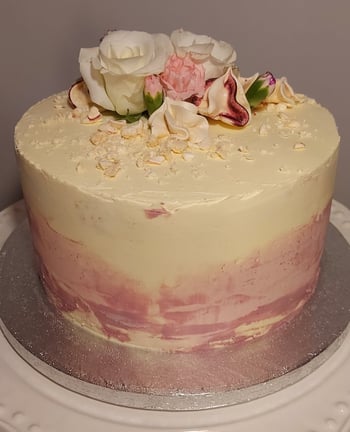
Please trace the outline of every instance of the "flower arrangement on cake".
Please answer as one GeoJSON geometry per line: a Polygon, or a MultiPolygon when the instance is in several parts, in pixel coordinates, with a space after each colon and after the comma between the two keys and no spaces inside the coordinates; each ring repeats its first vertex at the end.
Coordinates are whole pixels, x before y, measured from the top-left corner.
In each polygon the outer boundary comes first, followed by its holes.
{"type": "Polygon", "coordinates": [[[170,37],[164,34],[152,34],[136,31],[110,31],[101,41],[98,47],[81,49],[79,59],[82,78],[71,87],[69,97],[71,104],[77,111],[77,115],[82,115],[86,123],[99,121],[104,110],[115,112],[116,117],[131,122],[146,118],[153,137],[158,138],[171,135],[197,142],[202,140],[208,135],[208,119],[222,122],[234,127],[245,127],[249,122],[253,110],[266,103],[283,103],[291,105],[302,101],[302,95],[296,95],[285,78],[277,79],[269,72],[262,74],[257,73],[248,78],[242,77],[236,64],[236,52],[230,44],[204,35],[198,35],[181,29],[173,31],[170,37]]]}

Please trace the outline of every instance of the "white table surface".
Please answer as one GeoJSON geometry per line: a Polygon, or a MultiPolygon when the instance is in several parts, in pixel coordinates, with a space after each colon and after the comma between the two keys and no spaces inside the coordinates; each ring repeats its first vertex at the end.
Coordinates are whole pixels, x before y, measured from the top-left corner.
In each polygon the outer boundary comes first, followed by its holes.
{"type": "MultiPolygon", "coordinates": [[[[338,432],[350,432],[350,333],[346,336],[340,347],[324,364],[297,383],[266,397],[238,405],[201,411],[177,412],[166,412],[150,411],[113,406],[75,393],[56,384],[40,374],[24,361],[12,348],[0,331],[0,432],[169,432],[173,431],[194,432],[338,432]]],[[[22,201],[0,212],[0,247],[19,222],[26,218],[22,201]]],[[[332,206],[331,221],[350,243],[350,211],[340,203],[334,201],[332,206]]]]}

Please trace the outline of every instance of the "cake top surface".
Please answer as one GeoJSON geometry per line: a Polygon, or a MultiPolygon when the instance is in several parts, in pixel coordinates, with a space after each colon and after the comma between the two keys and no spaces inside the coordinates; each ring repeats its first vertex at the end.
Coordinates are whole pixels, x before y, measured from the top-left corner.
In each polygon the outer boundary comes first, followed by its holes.
{"type": "Polygon", "coordinates": [[[246,78],[242,77],[235,64],[236,53],[228,43],[177,29],[170,37],[161,34],[151,35],[141,32],[110,32],[104,37],[99,47],[82,49],[80,55],[80,68],[83,79],[74,84],[69,91],[52,96],[31,107],[17,125],[15,137],[18,151],[30,162],[49,175],[89,193],[108,200],[129,200],[142,203],[155,201],[167,203],[168,208],[190,205],[194,202],[206,203],[231,198],[247,202],[251,197],[277,191],[279,187],[314,173],[322,163],[327,163],[337,149],[339,139],[334,120],[329,112],[311,99],[295,93],[285,78],[275,79],[270,72],[246,78]]]}

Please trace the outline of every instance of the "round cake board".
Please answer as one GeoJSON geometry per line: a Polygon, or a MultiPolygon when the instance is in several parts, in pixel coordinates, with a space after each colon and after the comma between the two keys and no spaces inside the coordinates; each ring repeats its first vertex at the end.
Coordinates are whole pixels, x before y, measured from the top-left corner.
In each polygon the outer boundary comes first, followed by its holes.
{"type": "MultiPolygon", "coordinates": [[[[44,406],[50,401],[52,410],[60,412],[67,410],[76,420],[79,416],[79,426],[84,424],[83,418],[91,416],[105,424],[110,424],[112,416],[115,430],[185,430],[202,427],[206,430],[228,430],[225,425],[240,424],[240,430],[254,430],[242,429],[243,424],[248,425],[254,417],[260,417],[260,426],[263,418],[276,421],[278,415],[272,413],[282,413],[287,405],[290,412],[296,401],[289,398],[291,392],[299,392],[300,399],[312,400],[316,393],[310,390],[307,383],[313,382],[313,388],[319,377],[324,376],[317,384],[318,392],[325,400],[329,399],[331,383],[337,381],[335,377],[340,369],[348,364],[349,347],[348,334],[339,328],[330,340],[326,341],[319,352],[314,351],[303,361],[303,365],[296,366],[279,378],[273,376],[265,382],[238,389],[232,386],[224,391],[216,381],[210,381],[206,392],[195,393],[185,388],[184,392],[174,392],[159,381],[156,385],[156,392],[151,394],[148,387],[135,391],[112,389],[79,379],[66,372],[60,371],[33,353],[26,347],[19,357],[10,347],[4,338],[1,339],[1,366],[4,378],[4,389],[9,388],[9,381],[14,385],[10,388],[22,390],[9,392],[1,397],[10,400],[14,394],[18,404],[22,394],[31,392],[34,401],[46,394],[44,406]],[[92,393],[87,396],[85,385],[96,387],[103,392],[119,393],[119,400],[114,399],[108,403],[101,402],[101,396],[92,393]],[[71,383],[59,382],[56,377],[40,369],[44,363],[51,372],[55,371],[78,382],[83,384],[83,388],[70,388],[71,383]],[[22,360],[22,356],[37,369],[39,373],[22,360]],[[319,391],[328,380],[328,391],[319,391]],[[125,406],[133,406],[150,409],[130,409],[125,406]],[[194,410],[217,407],[203,411],[199,414],[194,410]],[[249,404],[251,416],[247,416],[246,408],[249,404]],[[185,410],[185,412],[166,412],[166,410],[185,410]],[[123,429],[115,429],[117,424],[124,424],[123,429]],[[330,380],[324,377],[333,373],[334,377],[330,380]],[[251,393],[239,398],[247,389],[251,393]],[[64,396],[60,401],[52,395],[64,396]],[[266,411],[267,401],[271,406],[266,411]],[[271,388],[267,390],[261,392],[262,388],[271,388]],[[32,360],[37,359],[39,366],[32,360]],[[110,404],[125,405],[123,407],[110,404]],[[29,354],[33,359],[25,356],[29,354]],[[47,397],[48,391],[51,396],[47,397]]],[[[24,420],[25,415],[17,410],[8,411],[4,402],[0,411],[0,430],[6,423],[8,428],[24,420]]],[[[344,397],[339,395],[339,390],[333,407],[341,418],[345,418],[349,406],[344,397]]],[[[332,220],[347,214],[345,209],[334,208],[332,220]]],[[[327,427],[335,427],[338,421],[334,415],[326,419],[327,427]]],[[[342,279],[349,281],[347,273],[339,273],[336,283],[342,285],[342,279]]],[[[345,247],[336,258],[341,261],[348,248],[345,241],[345,247]]],[[[344,374],[338,389],[346,388],[347,382],[344,374]]],[[[31,429],[13,429],[16,430],[39,430],[39,424],[34,423],[30,425],[31,429]]],[[[8,332],[7,336],[18,342],[18,335],[8,332]]],[[[343,228],[347,226],[347,221],[340,218],[339,223],[343,228]]],[[[330,314],[323,316],[321,321],[330,321],[330,314]]],[[[48,430],[71,430],[71,426],[64,429],[54,427],[48,430]]],[[[343,303],[344,316],[350,309],[343,303]]],[[[42,411],[38,417],[47,418],[46,414],[42,411]]],[[[112,430],[105,425],[103,431],[112,430]]],[[[83,428],[84,431],[97,430],[83,428]]],[[[22,350],[17,345],[16,350],[22,350]]],[[[149,383],[153,380],[148,377],[149,383]]]]}

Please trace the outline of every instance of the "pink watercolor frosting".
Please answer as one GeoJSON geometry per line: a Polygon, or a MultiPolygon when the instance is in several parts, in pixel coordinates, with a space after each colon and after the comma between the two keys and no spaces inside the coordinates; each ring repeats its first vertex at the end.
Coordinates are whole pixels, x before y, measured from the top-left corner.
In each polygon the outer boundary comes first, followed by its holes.
{"type": "Polygon", "coordinates": [[[51,300],[60,311],[99,333],[119,341],[150,348],[170,350],[188,350],[219,346],[227,343],[240,342],[265,333],[273,327],[291,319],[312,295],[317,282],[326,229],[328,224],[330,205],[323,212],[307,224],[288,233],[240,262],[227,262],[204,269],[200,274],[180,274],[176,283],[172,287],[165,284],[154,288],[151,296],[144,288],[142,282],[129,277],[121,270],[117,272],[81,244],[65,237],[51,228],[47,221],[40,215],[30,210],[30,218],[34,247],[39,259],[39,271],[45,288],[51,300]]]}

